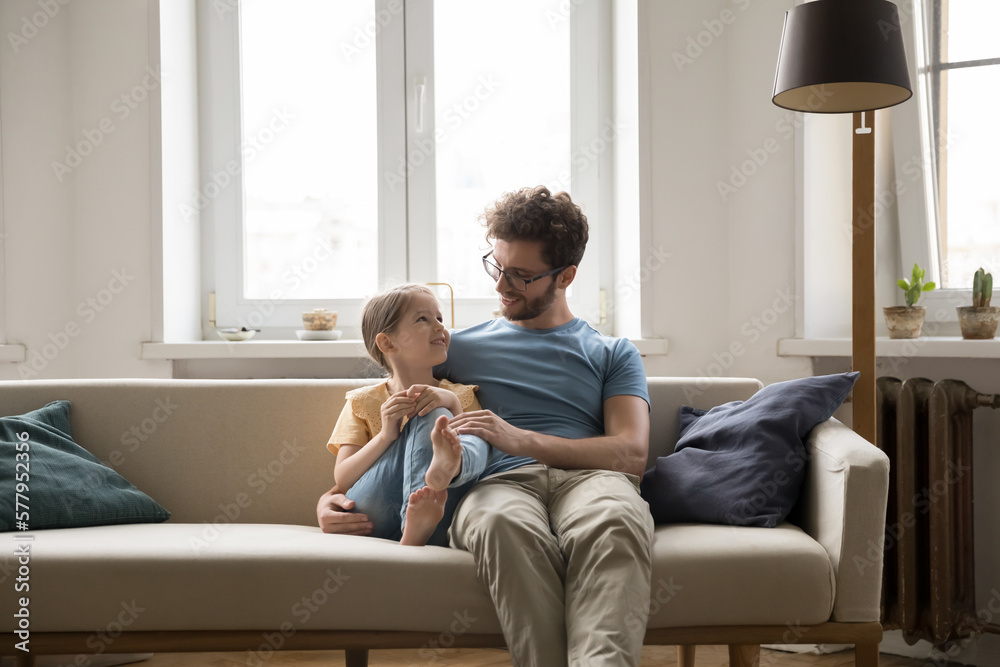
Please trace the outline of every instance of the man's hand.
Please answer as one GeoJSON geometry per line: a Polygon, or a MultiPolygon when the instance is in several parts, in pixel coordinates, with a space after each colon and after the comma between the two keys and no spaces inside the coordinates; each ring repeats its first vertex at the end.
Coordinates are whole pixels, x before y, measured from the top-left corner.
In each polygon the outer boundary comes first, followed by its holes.
{"type": "Polygon", "coordinates": [[[439,407],[445,407],[454,414],[460,414],[462,409],[460,400],[454,392],[448,390],[421,384],[413,384],[406,391],[407,396],[416,400],[415,410],[418,416],[422,416],[439,407]]]}
{"type": "Polygon", "coordinates": [[[516,428],[489,410],[483,410],[464,413],[450,420],[449,425],[460,434],[470,434],[479,436],[501,452],[513,456],[523,455],[526,447],[535,433],[527,430],[516,428]]]}
{"type": "Polygon", "coordinates": [[[460,434],[467,433],[480,436],[503,453],[514,456],[528,456],[547,466],[564,469],[597,469],[630,473],[641,477],[647,461],[649,437],[649,406],[643,398],[631,395],[617,395],[604,400],[604,434],[585,438],[571,439],[544,434],[515,427],[488,410],[464,413],[450,420],[450,426],[460,434]]]}
{"type": "Polygon", "coordinates": [[[354,507],[355,503],[340,492],[335,485],[330,491],[322,495],[317,506],[317,515],[319,526],[324,533],[356,535],[369,535],[372,531],[372,526],[366,515],[346,511],[354,507]]]}

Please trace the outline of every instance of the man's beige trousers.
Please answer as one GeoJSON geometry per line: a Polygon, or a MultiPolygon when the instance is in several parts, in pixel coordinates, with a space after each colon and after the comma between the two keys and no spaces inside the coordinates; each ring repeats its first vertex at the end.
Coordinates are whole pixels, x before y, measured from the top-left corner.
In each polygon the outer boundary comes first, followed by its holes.
{"type": "Polygon", "coordinates": [[[639,666],[649,609],[653,523],[647,504],[639,495],[639,478],[631,474],[598,470],[564,470],[533,464],[488,477],[473,487],[458,506],[448,535],[452,546],[473,553],[479,578],[491,593],[515,667],[572,667],[639,666]]]}

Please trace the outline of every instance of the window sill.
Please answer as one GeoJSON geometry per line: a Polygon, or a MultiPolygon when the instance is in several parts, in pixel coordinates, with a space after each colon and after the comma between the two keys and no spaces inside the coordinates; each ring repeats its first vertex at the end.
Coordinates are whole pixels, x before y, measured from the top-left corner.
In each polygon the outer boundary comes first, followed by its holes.
{"type": "Polygon", "coordinates": [[[18,363],[26,360],[26,348],[24,345],[16,344],[4,344],[0,346],[0,362],[5,362],[18,363]]]}
{"type": "MultiPolygon", "coordinates": [[[[367,358],[367,353],[360,340],[321,341],[252,340],[239,342],[215,341],[198,341],[171,343],[153,342],[141,343],[140,358],[144,360],[238,359],[313,358],[349,358],[360,359],[367,358]]],[[[667,339],[631,339],[643,356],[661,356],[667,354],[667,339]]]]}
{"type": "MultiPolygon", "coordinates": [[[[876,338],[876,357],[964,358],[989,359],[1000,359],[1000,339],[984,340],[965,340],[958,336],[941,336],[937,337],[923,336],[916,339],[904,340],[882,337],[876,338]]],[[[782,339],[778,341],[777,350],[778,356],[787,357],[805,356],[814,357],[852,357],[852,340],[848,338],[827,338],[825,339],[782,339]]]]}

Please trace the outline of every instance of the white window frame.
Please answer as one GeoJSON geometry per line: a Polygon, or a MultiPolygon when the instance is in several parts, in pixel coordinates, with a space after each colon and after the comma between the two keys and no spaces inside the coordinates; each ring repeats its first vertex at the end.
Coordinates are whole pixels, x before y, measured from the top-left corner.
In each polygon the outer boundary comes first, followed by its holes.
{"type": "MultiPolygon", "coordinates": [[[[198,3],[198,20],[203,34],[199,68],[199,93],[205,98],[201,157],[202,189],[234,159],[241,163],[235,182],[208,201],[200,215],[214,246],[205,258],[207,291],[216,292],[216,326],[251,326],[272,331],[276,337],[287,337],[301,325],[301,311],[319,306],[339,312],[338,325],[350,337],[358,337],[362,299],[247,299],[242,294],[244,243],[242,228],[244,201],[242,154],[237,148],[241,142],[239,1],[221,4],[198,3]]],[[[426,109],[434,109],[432,0],[376,0],[376,11],[396,17],[399,1],[404,5],[403,21],[395,18],[380,25],[376,41],[376,59],[379,70],[378,91],[379,176],[378,232],[379,286],[406,280],[421,282],[436,281],[434,168],[417,169],[407,179],[407,186],[393,191],[384,186],[384,174],[395,169],[401,145],[409,156],[421,137],[434,136],[434,113],[423,113],[424,133],[406,132],[416,124],[416,77],[424,77],[426,109]]],[[[613,121],[611,77],[611,0],[595,0],[581,4],[569,4],[565,19],[571,22],[571,147],[575,151],[601,138],[607,122],[613,121]]],[[[574,201],[584,208],[591,230],[584,267],[578,274],[569,298],[571,310],[608,334],[612,323],[600,323],[600,291],[612,285],[613,249],[611,241],[613,138],[593,163],[581,169],[571,160],[574,201]]],[[[456,325],[460,328],[488,319],[498,306],[496,298],[455,298],[456,325]]],[[[448,313],[446,297],[441,305],[448,313]]]]}

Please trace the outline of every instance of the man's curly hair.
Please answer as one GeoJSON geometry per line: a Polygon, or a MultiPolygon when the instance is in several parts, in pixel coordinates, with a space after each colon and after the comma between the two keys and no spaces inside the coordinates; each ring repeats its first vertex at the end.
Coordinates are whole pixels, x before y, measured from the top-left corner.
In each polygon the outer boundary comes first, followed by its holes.
{"type": "Polygon", "coordinates": [[[507,242],[520,241],[541,241],[543,260],[553,268],[572,265],[578,266],[582,259],[589,238],[587,218],[566,192],[560,192],[554,195],[544,186],[524,188],[505,194],[484,212],[482,218],[486,227],[487,240],[499,239],[507,242]]]}

